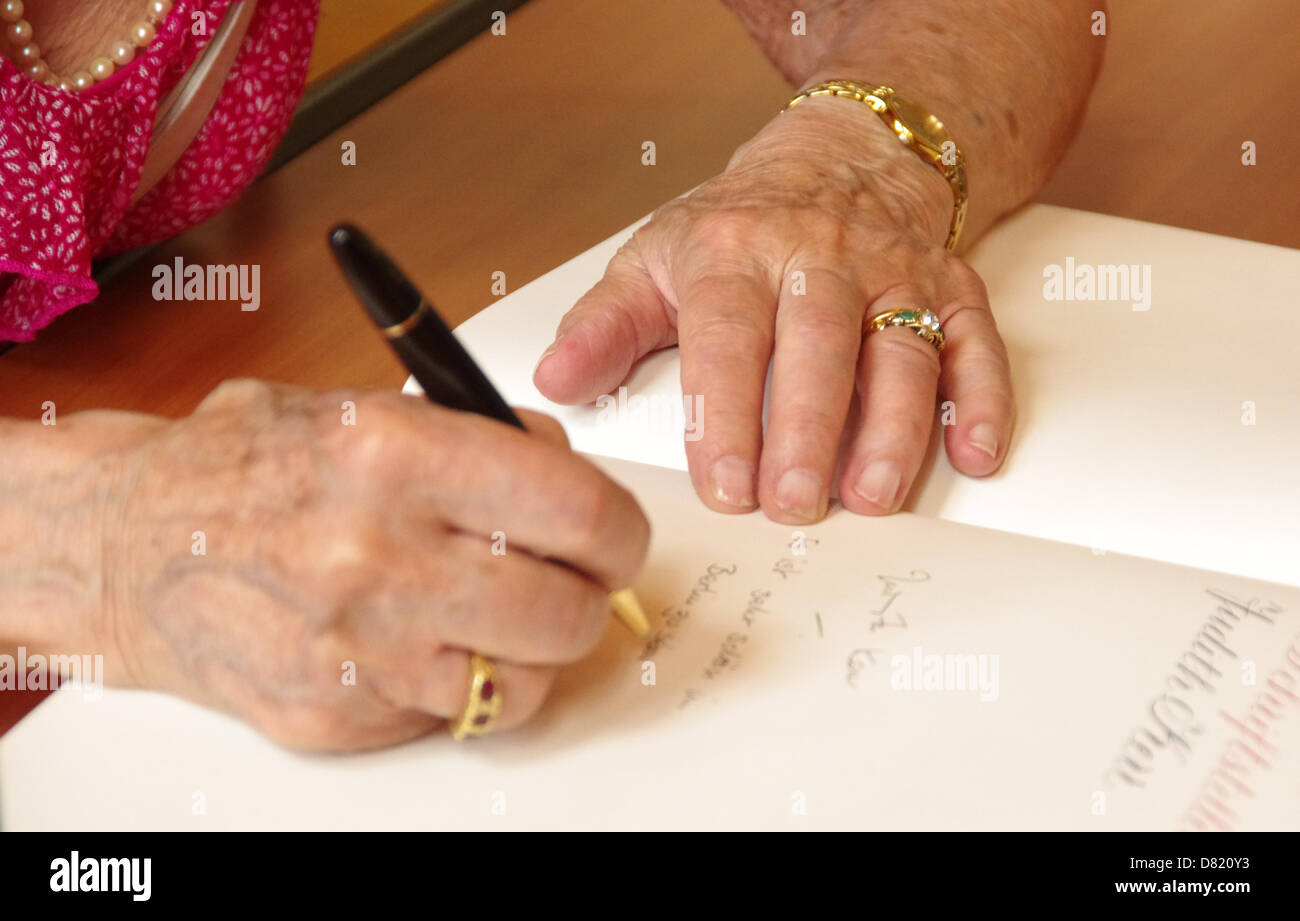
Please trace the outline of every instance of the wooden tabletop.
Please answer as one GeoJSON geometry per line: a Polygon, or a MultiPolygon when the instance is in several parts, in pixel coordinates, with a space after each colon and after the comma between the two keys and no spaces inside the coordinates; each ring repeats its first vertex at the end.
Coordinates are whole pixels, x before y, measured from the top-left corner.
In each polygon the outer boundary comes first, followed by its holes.
{"type": "MultiPolygon", "coordinates": [[[[185,414],[222,379],[250,375],[320,388],[353,386],[398,387],[406,375],[368,324],[329,260],[324,238],[331,223],[348,218],[369,229],[454,323],[491,303],[492,272],[504,271],[511,291],[594,244],[722,168],[733,150],[784,105],[790,91],[723,6],[698,0],[621,0],[614,17],[606,0],[535,0],[508,17],[506,36],[483,34],[251,189],[239,204],[166,244],[113,282],[97,301],[66,314],[33,342],[0,355],[0,415],[37,419],[46,399],[62,414],[96,406],[171,415],[185,414]],[[154,302],[151,268],[180,256],[188,263],[260,264],[262,303],[257,312],[242,312],[236,302],[154,302]],[[657,166],[641,165],[641,143],[657,144],[657,166]],[[356,166],[342,165],[342,142],[356,142],[356,166]]],[[[1293,166],[1300,130],[1291,101],[1299,81],[1300,6],[1292,0],[1150,0],[1143,4],[1111,4],[1105,68],[1077,142],[1041,197],[1041,201],[1300,248],[1300,173],[1293,166]],[[1244,141],[1256,144],[1258,165],[1241,165],[1244,141]]]]}

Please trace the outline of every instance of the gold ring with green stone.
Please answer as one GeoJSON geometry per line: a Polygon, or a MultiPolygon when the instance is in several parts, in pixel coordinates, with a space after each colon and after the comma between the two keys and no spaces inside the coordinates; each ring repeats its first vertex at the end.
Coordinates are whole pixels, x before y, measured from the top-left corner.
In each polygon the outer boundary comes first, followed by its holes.
{"type": "Polygon", "coordinates": [[[888,327],[904,327],[909,328],[939,351],[945,347],[946,338],[938,317],[932,311],[902,308],[884,312],[872,318],[868,325],[867,334],[880,331],[888,327]]]}

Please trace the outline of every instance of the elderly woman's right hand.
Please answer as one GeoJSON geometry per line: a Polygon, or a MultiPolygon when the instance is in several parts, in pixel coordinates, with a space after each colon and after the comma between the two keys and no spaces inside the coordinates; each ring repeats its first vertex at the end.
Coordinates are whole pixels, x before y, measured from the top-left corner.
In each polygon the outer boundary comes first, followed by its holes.
{"type": "MultiPolygon", "coordinates": [[[[647,551],[649,526],[632,496],[570,450],[554,420],[527,413],[529,433],[394,393],[314,391],[236,380],[218,387],[191,416],[174,422],[138,418],[130,435],[105,438],[102,510],[102,629],[124,661],[126,683],[171,692],[237,715],[284,745],[308,749],[353,750],[395,743],[427,732],[462,711],[468,697],[468,649],[494,659],[505,702],[498,728],[516,726],[538,709],[558,666],[589,653],[610,621],[607,592],[630,584],[647,551]]],[[[84,413],[68,421],[90,430],[121,414],[84,413]]]]}

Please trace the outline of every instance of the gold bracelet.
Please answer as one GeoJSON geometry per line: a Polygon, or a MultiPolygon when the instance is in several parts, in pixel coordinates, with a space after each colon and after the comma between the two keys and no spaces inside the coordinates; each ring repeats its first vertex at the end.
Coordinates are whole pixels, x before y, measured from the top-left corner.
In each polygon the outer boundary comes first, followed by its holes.
{"type": "Polygon", "coordinates": [[[941,120],[920,106],[899,95],[889,86],[863,84],[848,80],[832,80],[820,83],[801,92],[786,105],[787,109],[812,96],[837,96],[850,98],[863,103],[880,117],[902,143],[936,168],[950,185],[954,198],[954,211],[946,243],[947,249],[954,250],[964,225],[967,207],[967,190],[963,155],[941,120]]]}

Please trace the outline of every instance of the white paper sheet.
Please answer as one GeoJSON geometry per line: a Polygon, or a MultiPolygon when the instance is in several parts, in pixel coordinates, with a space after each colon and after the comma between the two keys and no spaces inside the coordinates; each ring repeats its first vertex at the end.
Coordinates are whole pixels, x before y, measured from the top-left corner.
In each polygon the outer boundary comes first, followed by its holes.
{"type": "MultiPolygon", "coordinates": [[[[987,480],[969,479],[953,470],[935,437],[923,484],[906,507],[923,515],[1300,586],[1300,261],[1298,251],[1051,206],[1034,205],[994,229],[970,256],[987,284],[1001,333],[1011,354],[1019,411],[1013,450],[1003,470],[987,480]],[[1135,312],[1131,304],[1045,300],[1044,268],[1075,264],[1150,266],[1149,309],[1135,312]],[[1254,403],[1255,425],[1242,424],[1247,402],[1254,403]]],[[[656,426],[622,425],[594,407],[559,407],[543,398],[531,384],[532,371],[562,315],[596,279],[635,225],[490,306],[457,329],[462,340],[510,402],[550,412],[561,418],[577,450],[685,470],[681,438],[656,426]]],[[[654,355],[635,368],[626,384],[629,394],[681,404],[676,349],[654,355]]]]}
{"type": "MultiPolygon", "coordinates": [[[[870,520],[839,511],[805,534],[807,554],[794,553],[795,533],[760,516],[717,516],[694,499],[678,439],[599,423],[593,408],[553,408],[531,388],[532,367],[562,313],[600,274],[625,232],[524,288],[461,327],[462,338],[512,402],[557,412],[580,450],[660,464],[655,468],[600,460],[638,495],[656,527],[649,566],[636,586],[661,631],[650,653],[614,626],[596,656],[565,672],[548,708],[524,730],[457,746],[442,737],[355,758],[289,755],[234,720],[161,695],[108,690],[97,702],[63,690],[0,740],[0,819],[6,829],[247,828],[1179,828],[1300,829],[1300,488],[1295,475],[1300,449],[1300,381],[1292,354],[1300,327],[1300,253],[1037,205],[996,229],[972,257],[988,284],[1015,367],[1022,420],[1009,466],[990,480],[965,480],[938,456],[910,514],[870,520]],[[1043,300],[1042,267],[1065,262],[1150,264],[1151,307],[1043,300]],[[925,687],[933,662],[955,665],[946,691],[925,687]],[[950,686],[969,664],[979,691],[950,686]],[[1255,403],[1256,425],[1242,425],[1243,401],[1255,403]],[[1123,556],[1121,552],[1201,567],[1197,570],[1123,556]],[[645,685],[645,661],[655,663],[655,683],[645,685]]],[[[675,352],[645,361],[627,382],[634,394],[678,395],[675,352]]]]}
{"type": "Polygon", "coordinates": [[[910,515],[866,521],[841,510],[800,536],[760,516],[720,516],[701,507],[681,473],[604,460],[610,473],[632,485],[655,525],[651,562],[636,587],[659,628],[648,650],[613,622],[596,654],[563,674],[547,708],[523,730],[457,744],[441,735],[393,750],[347,758],[288,754],[236,721],[160,695],[110,691],[94,703],[63,690],[0,742],[4,822],[9,829],[704,829],[1169,829],[1197,827],[1300,830],[1300,591],[910,515]]]}

